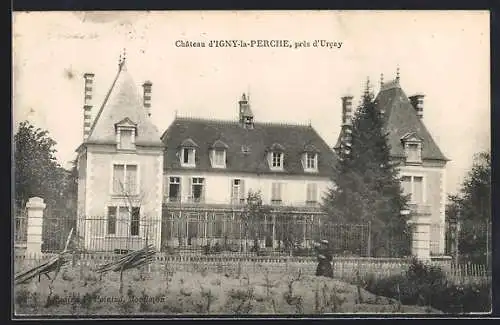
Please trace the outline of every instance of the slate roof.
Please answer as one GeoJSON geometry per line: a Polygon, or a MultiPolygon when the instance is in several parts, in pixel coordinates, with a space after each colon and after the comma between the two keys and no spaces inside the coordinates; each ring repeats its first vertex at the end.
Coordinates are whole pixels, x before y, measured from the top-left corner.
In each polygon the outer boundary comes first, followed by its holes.
{"type": "Polygon", "coordinates": [[[165,146],[164,169],[182,169],[178,156],[181,145],[186,139],[190,139],[198,145],[196,153],[196,170],[202,171],[219,170],[210,166],[209,151],[212,146],[219,141],[227,145],[227,163],[224,172],[274,173],[285,174],[312,174],[304,172],[301,159],[304,152],[312,147],[318,150],[318,176],[330,176],[337,158],[333,151],[311,126],[265,123],[254,123],[254,128],[250,129],[244,128],[236,121],[230,121],[188,118],[176,117],[162,137],[165,146]],[[271,171],[268,165],[267,152],[273,147],[284,149],[284,172],[271,171]],[[243,153],[243,147],[249,147],[249,153],[243,153]]]}
{"type": "MultiPolygon", "coordinates": [[[[384,111],[385,123],[385,127],[388,132],[388,142],[391,148],[391,157],[396,158],[401,158],[405,157],[404,148],[401,139],[409,134],[413,134],[422,140],[422,159],[448,161],[434,140],[422,121],[417,115],[417,113],[410,101],[400,86],[399,82],[395,80],[385,83],[375,98],[375,103],[377,108],[384,111]]],[[[335,148],[340,147],[340,137],[339,135],[335,148]]]]}
{"type": "Polygon", "coordinates": [[[117,74],[97,114],[91,127],[90,133],[86,143],[112,144],[116,143],[115,124],[128,118],[133,123],[137,125],[136,145],[153,146],[164,146],[160,139],[160,133],[147,115],[147,113],[143,106],[142,96],[137,89],[139,89],[130,74],[127,70],[124,61],[120,66],[117,74]]]}

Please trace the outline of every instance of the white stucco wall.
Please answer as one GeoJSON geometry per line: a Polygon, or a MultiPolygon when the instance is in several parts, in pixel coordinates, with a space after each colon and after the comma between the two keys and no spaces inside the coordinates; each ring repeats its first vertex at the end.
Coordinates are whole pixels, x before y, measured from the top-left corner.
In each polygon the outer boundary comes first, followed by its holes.
{"type": "Polygon", "coordinates": [[[270,174],[264,174],[260,175],[247,173],[233,173],[229,174],[217,172],[200,172],[185,170],[167,171],[164,176],[164,190],[165,202],[167,201],[169,177],[173,176],[181,178],[181,202],[189,202],[190,188],[190,178],[197,177],[205,178],[205,198],[204,203],[211,204],[231,204],[231,196],[232,182],[235,178],[244,180],[245,198],[249,191],[255,192],[260,190],[264,204],[271,204],[272,184],[276,182],[282,183],[282,205],[297,206],[305,206],[307,195],[307,183],[313,183],[317,184],[317,201],[321,202],[322,197],[327,190],[332,184],[329,178],[310,175],[296,175],[270,174]]]}
{"type": "Polygon", "coordinates": [[[445,167],[431,166],[402,166],[399,170],[400,176],[423,176],[423,193],[424,205],[429,205],[431,214],[430,219],[431,224],[430,229],[430,241],[431,253],[435,255],[440,255],[445,253],[445,218],[446,192],[445,183],[446,185],[446,171],[445,167]]]}
{"type": "MultiPolygon", "coordinates": [[[[99,250],[103,245],[111,249],[119,240],[107,235],[106,229],[107,225],[106,219],[108,206],[123,206],[128,204],[128,198],[114,196],[111,192],[113,164],[127,163],[138,165],[138,173],[139,195],[133,199],[135,205],[140,206],[141,220],[146,221],[146,219],[157,221],[157,225],[149,221],[148,241],[160,248],[160,240],[162,205],[163,171],[163,151],[157,148],[127,153],[123,152],[118,152],[112,147],[92,147],[88,149],[86,165],[86,188],[84,201],[86,222],[85,221],[86,243],[87,247],[99,250]]],[[[139,236],[144,237],[145,223],[141,223],[139,236]]],[[[138,246],[143,244],[139,237],[138,246]]]]}

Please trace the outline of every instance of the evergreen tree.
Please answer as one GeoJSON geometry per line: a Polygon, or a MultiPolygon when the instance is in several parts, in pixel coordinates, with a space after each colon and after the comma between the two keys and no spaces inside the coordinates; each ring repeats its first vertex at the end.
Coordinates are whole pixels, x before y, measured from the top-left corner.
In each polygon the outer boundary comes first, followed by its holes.
{"type": "Polygon", "coordinates": [[[397,170],[390,160],[390,149],[387,139],[387,134],[384,129],[384,122],[382,113],[378,110],[368,82],[358,108],[353,118],[351,127],[347,129],[345,134],[351,134],[339,153],[339,162],[333,177],[334,187],[330,189],[325,198],[322,206],[330,217],[332,222],[371,224],[371,240],[372,256],[401,256],[410,254],[410,233],[406,217],[401,216],[401,212],[406,206],[407,199],[402,192],[397,170]]]}
{"type": "Polygon", "coordinates": [[[449,196],[450,203],[447,207],[447,217],[449,222],[453,223],[458,220],[461,224],[461,229],[459,235],[458,241],[460,257],[464,261],[481,264],[488,264],[491,257],[491,158],[490,152],[483,152],[476,155],[472,168],[468,173],[462,185],[458,194],[449,196]]]}

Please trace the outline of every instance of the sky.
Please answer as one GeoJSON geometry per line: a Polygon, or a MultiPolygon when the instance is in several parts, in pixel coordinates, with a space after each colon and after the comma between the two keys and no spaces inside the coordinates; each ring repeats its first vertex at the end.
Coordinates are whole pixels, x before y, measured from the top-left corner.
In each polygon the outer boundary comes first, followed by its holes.
{"type": "Polygon", "coordinates": [[[14,12],[13,20],[13,131],[23,119],[47,131],[56,142],[57,158],[63,167],[76,157],[75,150],[82,141],[84,85],[83,73],[94,72],[94,115],[117,73],[119,57],[125,48],[128,68],[140,90],[145,79],[152,82],[152,120],[162,133],[177,115],[230,120],[237,118],[238,100],[243,92],[249,92],[252,110],[256,121],[311,124],[330,146],[334,145],[340,130],[342,95],[353,94],[357,103],[368,77],[376,94],[379,88],[381,73],[386,81],[395,78],[398,66],[400,71],[400,84],[408,96],[418,92],[425,94],[423,121],[444,154],[450,159],[446,171],[447,193],[455,193],[472,164],[474,153],[490,149],[490,85],[489,12],[482,11],[329,11],[151,12],[14,12]],[[289,40],[292,48],[255,47],[251,48],[176,47],[178,40],[207,43],[211,40],[289,40]],[[338,43],[334,48],[312,46],[315,39],[338,43]],[[309,42],[309,47],[294,48],[298,42],[309,42]]]}

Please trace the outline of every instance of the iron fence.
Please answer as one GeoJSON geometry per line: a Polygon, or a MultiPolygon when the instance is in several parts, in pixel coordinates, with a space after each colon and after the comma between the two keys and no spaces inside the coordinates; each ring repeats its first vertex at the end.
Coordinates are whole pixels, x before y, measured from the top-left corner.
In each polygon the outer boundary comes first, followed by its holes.
{"type": "Polygon", "coordinates": [[[296,255],[309,256],[314,254],[313,247],[313,242],[323,239],[328,239],[335,254],[366,256],[369,250],[369,226],[365,224],[336,224],[328,221],[325,214],[317,212],[293,211],[277,211],[264,214],[254,218],[243,218],[241,210],[190,209],[192,210],[170,209],[164,215],[162,223],[162,250],[173,252],[177,251],[192,252],[200,251],[205,254],[222,254],[279,255],[296,255]]]}
{"type": "Polygon", "coordinates": [[[269,213],[257,220],[244,220],[233,211],[212,210],[170,211],[161,217],[137,216],[83,216],[76,218],[64,214],[46,213],[42,221],[34,224],[42,224],[42,252],[58,252],[63,250],[70,230],[74,229],[74,240],[70,243],[85,252],[110,252],[121,253],[141,248],[148,243],[153,244],[157,250],[173,255],[199,254],[206,255],[282,256],[314,256],[313,242],[323,239],[328,239],[334,254],[345,256],[368,256],[369,250],[370,227],[366,224],[337,224],[326,221],[323,214],[298,212],[294,213],[269,213]]]}
{"type": "Polygon", "coordinates": [[[14,243],[19,246],[20,245],[21,246],[26,245],[27,239],[27,228],[28,224],[27,213],[26,209],[21,209],[20,211],[16,211],[15,215],[14,226],[14,243]]]}

